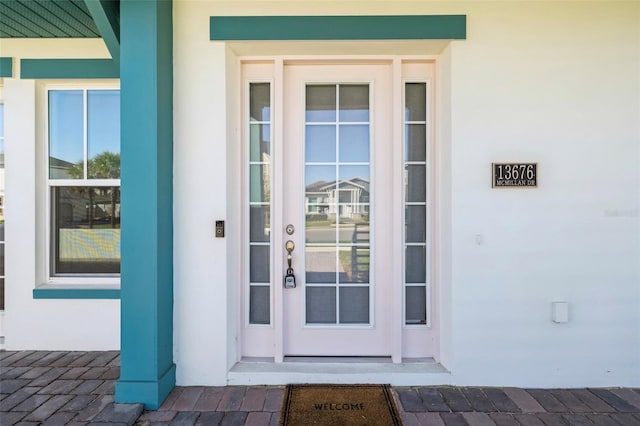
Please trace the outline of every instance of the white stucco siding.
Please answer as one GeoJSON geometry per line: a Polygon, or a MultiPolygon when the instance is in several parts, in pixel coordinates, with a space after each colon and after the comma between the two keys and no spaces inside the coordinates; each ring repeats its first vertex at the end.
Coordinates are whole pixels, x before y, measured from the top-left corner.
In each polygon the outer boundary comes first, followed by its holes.
{"type": "Polygon", "coordinates": [[[228,277],[227,263],[233,256],[228,247],[231,238],[238,238],[232,229],[228,229],[226,239],[215,239],[214,229],[215,220],[227,220],[228,227],[239,219],[228,215],[227,204],[229,187],[227,158],[228,134],[234,134],[234,128],[228,128],[227,99],[226,46],[222,43],[209,42],[209,27],[210,5],[203,2],[174,4],[174,349],[178,385],[225,384],[229,361],[227,351],[232,345],[236,333],[228,331],[229,322],[228,288],[236,283],[228,277]],[[227,341],[227,336],[232,336],[231,345],[227,341]]]}
{"type": "Polygon", "coordinates": [[[639,174],[640,60],[638,4],[513,4],[502,5],[499,12],[476,5],[468,15],[468,41],[454,44],[452,64],[452,163],[453,185],[452,283],[454,296],[451,307],[453,321],[452,372],[461,383],[505,384],[535,386],[583,386],[636,385],[640,380],[640,279],[639,174]],[[511,161],[539,162],[539,189],[490,189],[490,163],[511,161]],[[551,301],[569,301],[570,321],[566,325],[551,322],[551,301]],[[483,243],[477,244],[476,235],[480,235],[483,243]]]}

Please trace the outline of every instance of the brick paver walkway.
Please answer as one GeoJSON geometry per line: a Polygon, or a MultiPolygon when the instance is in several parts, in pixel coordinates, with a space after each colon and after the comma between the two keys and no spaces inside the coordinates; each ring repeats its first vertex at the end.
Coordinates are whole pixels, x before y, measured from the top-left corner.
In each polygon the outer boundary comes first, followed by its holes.
{"type": "MultiPolygon", "coordinates": [[[[113,395],[115,382],[119,374],[119,352],[90,352],[0,351],[0,425],[155,425],[277,425],[285,387],[271,386],[198,387],[176,387],[158,411],[143,411],[141,404],[115,404],[113,395]]],[[[393,390],[404,425],[468,425],[472,426],[495,425],[551,426],[564,425],[640,426],[640,389],[621,388],[605,389],[537,389],[470,387],[398,387],[393,390]]]]}

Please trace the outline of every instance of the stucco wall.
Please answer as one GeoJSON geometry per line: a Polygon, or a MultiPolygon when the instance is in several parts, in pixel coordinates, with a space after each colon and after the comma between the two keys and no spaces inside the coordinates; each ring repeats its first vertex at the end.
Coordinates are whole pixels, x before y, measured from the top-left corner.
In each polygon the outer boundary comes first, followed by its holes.
{"type": "MultiPolygon", "coordinates": [[[[640,150],[640,78],[640,5],[636,2],[366,2],[366,14],[467,14],[467,40],[453,42],[438,52],[438,171],[437,274],[440,288],[441,342],[440,360],[451,372],[452,383],[536,386],[636,385],[640,384],[640,150]],[[491,162],[538,162],[540,186],[536,189],[491,189],[490,168],[491,162]],[[551,322],[551,301],[569,301],[571,319],[565,325],[551,322]]],[[[235,318],[238,303],[233,298],[239,283],[230,262],[237,261],[237,244],[231,238],[239,233],[237,149],[238,132],[228,114],[238,105],[233,86],[237,71],[228,65],[236,53],[290,54],[295,53],[373,53],[376,44],[331,45],[319,43],[226,44],[208,41],[209,15],[362,14],[364,2],[266,2],[234,1],[191,2],[178,0],[174,3],[175,99],[175,356],[179,384],[224,384],[228,366],[239,356],[232,347],[239,329],[229,318],[235,318]],[[229,238],[213,239],[213,221],[226,218],[229,238]]]]}

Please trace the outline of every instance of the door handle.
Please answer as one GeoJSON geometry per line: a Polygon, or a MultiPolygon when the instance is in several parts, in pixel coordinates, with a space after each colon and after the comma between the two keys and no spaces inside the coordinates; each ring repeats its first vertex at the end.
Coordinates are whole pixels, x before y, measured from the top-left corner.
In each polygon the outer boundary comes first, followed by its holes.
{"type": "Polygon", "coordinates": [[[289,289],[290,288],[294,288],[296,287],[294,271],[292,267],[292,253],[295,248],[295,244],[292,240],[288,240],[285,244],[285,249],[287,252],[287,264],[288,266],[284,280],[284,287],[289,289]]]}

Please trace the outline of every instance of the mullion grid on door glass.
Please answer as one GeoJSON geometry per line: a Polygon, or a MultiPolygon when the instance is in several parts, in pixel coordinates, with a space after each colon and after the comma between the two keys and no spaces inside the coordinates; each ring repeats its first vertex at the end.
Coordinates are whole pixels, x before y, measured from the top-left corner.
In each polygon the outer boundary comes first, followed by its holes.
{"type": "Polygon", "coordinates": [[[420,326],[428,325],[429,314],[428,310],[429,288],[427,266],[428,251],[427,240],[427,190],[428,186],[427,151],[427,135],[428,131],[427,112],[427,82],[406,82],[404,95],[405,105],[403,117],[404,123],[404,273],[404,299],[405,325],[420,326]]]}
{"type": "Polygon", "coordinates": [[[271,325],[271,214],[271,126],[271,85],[267,82],[251,82],[249,86],[249,114],[247,134],[248,180],[248,251],[248,321],[250,325],[271,325]]]}
{"type": "Polygon", "coordinates": [[[326,315],[333,320],[311,321],[307,318],[306,324],[369,324],[369,254],[370,249],[368,223],[365,232],[357,233],[358,224],[350,224],[341,218],[341,213],[347,210],[352,217],[369,216],[368,183],[370,168],[369,153],[369,137],[367,136],[366,162],[361,159],[348,159],[349,155],[341,151],[347,144],[349,128],[359,128],[369,134],[370,122],[368,115],[369,108],[368,101],[369,85],[349,85],[338,84],[331,85],[335,93],[335,119],[327,121],[315,121],[305,120],[305,128],[317,126],[333,126],[332,132],[335,139],[334,161],[305,161],[305,168],[317,166],[333,168],[332,178],[334,182],[332,196],[328,196],[323,202],[309,203],[309,206],[317,211],[324,207],[330,216],[335,216],[334,243],[306,242],[307,250],[334,249],[334,271],[332,282],[306,282],[307,304],[311,303],[308,292],[320,292],[329,290],[329,294],[323,295],[334,299],[334,306],[327,309],[335,311],[326,315]],[[366,90],[367,106],[367,120],[351,120],[341,118],[341,91],[345,86],[358,87],[366,90]],[[350,306],[343,306],[345,314],[341,316],[341,292],[352,293],[365,290],[366,296],[366,320],[359,318],[349,318],[350,306]],[[357,195],[360,190],[354,183],[358,177],[349,175],[366,170],[366,202],[362,202],[362,194],[357,195]],[[349,240],[343,240],[342,229],[344,225],[355,227],[349,240]],[[356,263],[361,257],[366,259],[365,271],[359,270],[356,263]],[[366,234],[366,240],[362,241],[357,239],[358,234],[366,234]],[[350,271],[340,272],[344,268],[350,269],[350,271]],[[361,278],[366,275],[366,279],[361,278]]]}

